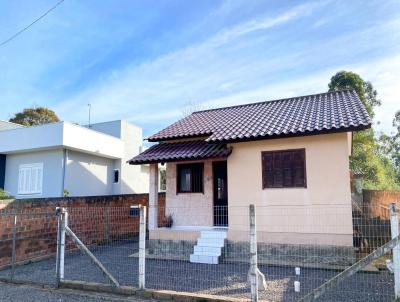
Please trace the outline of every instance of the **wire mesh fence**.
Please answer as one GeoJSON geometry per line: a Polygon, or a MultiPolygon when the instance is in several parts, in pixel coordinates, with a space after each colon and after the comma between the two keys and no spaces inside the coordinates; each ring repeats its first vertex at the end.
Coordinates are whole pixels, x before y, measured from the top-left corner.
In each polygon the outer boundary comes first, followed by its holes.
{"type": "MultiPolygon", "coordinates": [[[[256,206],[257,248],[259,299],[267,301],[298,301],[326,282],[391,239],[390,210],[384,207],[314,204],[309,206],[282,205],[256,206]]],[[[157,227],[148,229],[146,237],[145,268],[145,284],[148,289],[171,290],[196,294],[207,294],[249,300],[251,295],[250,276],[250,223],[248,206],[215,207],[211,206],[170,206],[147,208],[148,220],[155,219],[157,227]]],[[[121,285],[139,287],[139,209],[127,207],[68,207],[68,226],[80,240],[121,285]]],[[[1,230],[0,249],[0,278],[54,284],[55,280],[57,229],[57,218],[54,213],[3,213],[0,217],[1,230]]],[[[394,301],[394,290],[392,252],[388,252],[322,295],[318,301],[394,301]]],[[[110,281],[88,255],[79,250],[77,244],[67,235],[64,269],[64,279],[110,284],[110,281]]]]}
{"type": "Polygon", "coordinates": [[[4,280],[9,280],[34,283],[54,284],[54,274],[50,273],[54,271],[55,267],[56,238],[57,222],[54,213],[17,210],[10,212],[3,211],[0,214],[0,278],[4,280]]]}
{"type": "MultiPolygon", "coordinates": [[[[258,215],[257,227],[258,231],[258,255],[260,270],[264,272],[267,279],[268,290],[260,293],[261,298],[271,301],[299,301],[305,296],[391,239],[390,234],[389,209],[381,209],[376,211],[370,207],[361,207],[358,212],[353,211],[351,205],[338,205],[314,204],[310,206],[273,206],[257,207],[258,215]],[[371,212],[378,212],[382,216],[371,215],[371,212]]],[[[320,297],[318,301],[393,301],[394,297],[393,276],[387,269],[385,260],[391,256],[387,255],[368,265],[366,269],[357,272],[332,289],[328,290],[320,297]]]]}
{"type": "MultiPolygon", "coordinates": [[[[138,250],[139,230],[139,220],[138,213],[132,210],[128,207],[91,207],[87,208],[68,208],[68,226],[80,240],[121,285],[138,286],[138,258],[131,256],[138,250]]],[[[70,236],[66,236],[66,243],[65,266],[65,279],[90,282],[109,283],[109,281],[99,268],[87,254],[83,253],[73,241],[70,236]]]]}

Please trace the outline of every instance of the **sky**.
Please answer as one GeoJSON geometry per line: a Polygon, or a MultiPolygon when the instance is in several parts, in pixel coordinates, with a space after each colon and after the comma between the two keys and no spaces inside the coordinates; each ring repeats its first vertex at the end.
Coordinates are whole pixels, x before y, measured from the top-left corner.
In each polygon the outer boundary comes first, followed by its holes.
{"type": "MultiPolygon", "coordinates": [[[[331,77],[337,72],[343,70],[354,71],[373,84],[383,105],[376,109],[375,126],[377,130],[389,133],[393,130],[391,126],[395,111],[400,109],[400,1],[292,1],[204,0],[200,1],[134,0],[99,1],[95,0],[65,0],[61,5],[25,32],[0,48],[0,119],[8,119],[26,107],[43,106],[53,109],[62,120],[84,124],[88,123],[88,106],[90,102],[92,122],[124,119],[143,128],[145,135],[149,135],[182,117],[187,108],[210,108],[325,92],[331,77]]],[[[55,4],[58,0],[0,0],[0,41],[5,40],[30,23],[55,4]]]]}

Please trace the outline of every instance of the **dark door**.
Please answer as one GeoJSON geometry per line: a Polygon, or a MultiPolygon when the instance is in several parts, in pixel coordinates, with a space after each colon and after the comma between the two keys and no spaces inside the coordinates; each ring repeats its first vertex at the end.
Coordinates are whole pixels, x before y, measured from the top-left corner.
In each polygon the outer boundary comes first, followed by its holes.
{"type": "Polygon", "coordinates": [[[213,189],[214,207],[214,226],[228,226],[228,208],[227,173],[227,161],[222,161],[220,162],[213,162],[213,185],[214,191],[213,189]]]}

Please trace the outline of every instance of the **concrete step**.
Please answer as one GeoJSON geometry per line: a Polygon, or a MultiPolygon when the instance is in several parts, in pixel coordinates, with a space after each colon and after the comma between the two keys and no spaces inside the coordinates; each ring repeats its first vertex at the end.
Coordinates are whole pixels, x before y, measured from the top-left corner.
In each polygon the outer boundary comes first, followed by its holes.
{"type": "Polygon", "coordinates": [[[221,251],[209,251],[205,250],[203,251],[196,251],[192,254],[194,255],[198,255],[213,256],[217,256],[217,257],[221,256],[221,251]]]}
{"type": "Polygon", "coordinates": [[[227,235],[227,232],[225,231],[201,231],[201,238],[213,238],[218,239],[216,238],[226,239],[227,235]]]}
{"type": "Polygon", "coordinates": [[[193,263],[214,264],[218,264],[218,256],[199,255],[196,255],[192,254],[191,256],[190,254],[190,262],[193,263]]]}
{"type": "Polygon", "coordinates": [[[205,254],[216,255],[220,256],[221,254],[221,249],[220,247],[204,246],[200,246],[196,245],[195,247],[194,245],[194,254],[205,254]]]}
{"type": "Polygon", "coordinates": [[[200,237],[197,242],[197,246],[206,247],[218,247],[220,248],[224,246],[224,241],[226,241],[222,238],[204,238],[200,237]]]}

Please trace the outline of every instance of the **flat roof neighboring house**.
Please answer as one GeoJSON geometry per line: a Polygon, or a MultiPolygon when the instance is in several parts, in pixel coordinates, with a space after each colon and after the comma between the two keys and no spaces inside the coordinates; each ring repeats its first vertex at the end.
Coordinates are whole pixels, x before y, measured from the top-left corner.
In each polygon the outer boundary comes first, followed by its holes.
{"type": "Polygon", "coordinates": [[[20,128],[24,127],[24,126],[14,123],[6,121],[4,121],[0,120],[0,131],[3,130],[7,130],[11,129],[20,128]]]}
{"type": "Polygon", "coordinates": [[[126,163],[132,152],[138,154],[142,147],[142,129],[124,121],[119,120],[109,122],[94,124],[89,128],[66,122],[62,122],[30,127],[1,127],[7,122],[0,122],[0,187],[16,198],[36,198],[70,196],[91,196],[148,192],[148,167],[133,167],[126,163]]]}
{"type": "Polygon", "coordinates": [[[353,132],[369,128],[372,121],[355,91],[347,90],[194,112],[146,139],[157,144],[129,160],[132,165],[150,164],[150,209],[157,206],[157,163],[166,163],[167,178],[165,215],[171,215],[173,219],[173,228],[164,228],[158,224],[157,215],[163,211],[149,211],[150,238],[155,251],[160,247],[179,238],[197,243],[190,256],[191,262],[217,263],[222,251],[200,246],[209,240],[198,240],[209,235],[210,228],[219,231],[225,228],[226,236],[225,253],[229,253],[233,243],[239,245],[248,239],[248,221],[245,216],[250,203],[255,204],[257,209],[258,231],[264,234],[258,240],[274,247],[274,251],[282,255],[291,251],[286,247],[295,245],[320,247],[304,249],[297,254],[304,253],[304,259],[316,259],[315,255],[308,255],[312,252],[320,255],[332,255],[332,247],[343,249],[342,262],[353,261],[353,235],[349,167],[353,132]]]}

